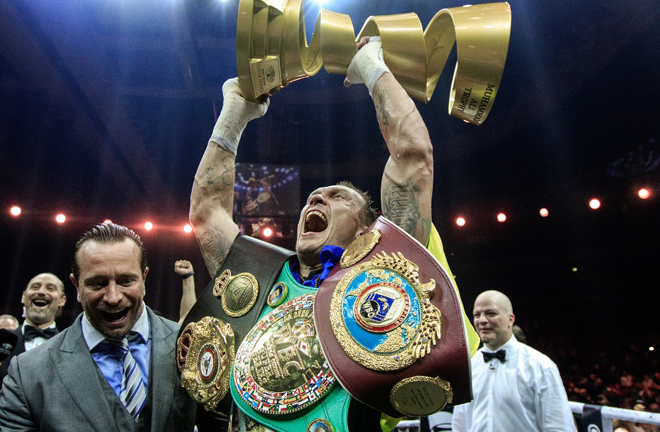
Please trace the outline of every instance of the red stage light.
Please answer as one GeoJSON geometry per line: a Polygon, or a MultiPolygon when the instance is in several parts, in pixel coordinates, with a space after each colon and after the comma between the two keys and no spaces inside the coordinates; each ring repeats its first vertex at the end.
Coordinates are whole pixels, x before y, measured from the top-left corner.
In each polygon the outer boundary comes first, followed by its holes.
{"type": "Polygon", "coordinates": [[[649,198],[651,194],[651,193],[648,189],[644,188],[640,188],[638,191],[638,194],[639,198],[644,199],[644,200],[649,198]]]}
{"type": "Polygon", "coordinates": [[[66,219],[66,216],[63,214],[61,213],[56,215],[55,220],[57,223],[61,224],[65,223],[66,219]]]}
{"type": "Polygon", "coordinates": [[[273,235],[273,231],[272,228],[268,227],[266,227],[262,229],[263,236],[267,238],[269,238],[273,235]]]}
{"type": "Polygon", "coordinates": [[[466,224],[466,220],[462,217],[458,217],[456,220],[456,224],[461,227],[465,225],[466,224]]]}
{"type": "Polygon", "coordinates": [[[547,217],[549,213],[548,209],[546,208],[541,208],[539,212],[539,214],[543,217],[547,217]]]}
{"type": "Polygon", "coordinates": [[[497,218],[498,222],[502,223],[506,221],[507,218],[505,214],[503,213],[499,213],[497,216],[497,218]]]}
{"type": "Polygon", "coordinates": [[[144,224],[144,228],[148,231],[152,230],[154,226],[153,227],[153,223],[149,222],[147,222],[144,224]]]}
{"type": "Polygon", "coordinates": [[[601,204],[600,200],[594,198],[590,200],[589,203],[590,208],[594,209],[595,210],[600,208],[601,204]]]}
{"type": "Polygon", "coordinates": [[[112,220],[108,219],[106,219],[102,222],[105,224],[112,224],[112,220]]]}
{"type": "Polygon", "coordinates": [[[183,231],[186,233],[191,233],[192,231],[192,226],[189,224],[185,224],[183,227],[183,231]]]}
{"type": "Polygon", "coordinates": [[[19,216],[20,215],[22,211],[20,207],[16,206],[12,206],[10,209],[10,214],[15,217],[19,216]]]}

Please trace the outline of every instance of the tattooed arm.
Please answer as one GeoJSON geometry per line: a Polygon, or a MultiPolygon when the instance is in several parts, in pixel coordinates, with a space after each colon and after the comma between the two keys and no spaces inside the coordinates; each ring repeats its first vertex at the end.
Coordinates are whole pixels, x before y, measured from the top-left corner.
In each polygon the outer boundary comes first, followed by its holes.
{"type": "Polygon", "coordinates": [[[190,218],[208,270],[212,277],[217,273],[232,243],[239,231],[232,218],[235,165],[235,155],[219,146],[214,142],[210,141],[202,158],[195,176],[191,195],[190,218]]]}
{"type": "Polygon", "coordinates": [[[243,131],[248,122],[265,114],[268,107],[268,101],[257,103],[247,101],[241,96],[237,79],[230,79],[223,86],[223,107],[196,173],[191,194],[190,219],[209,273],[213,277],[220,268],[239,230],[233,220],[233,210],[236,151],[243,131]]]}
{"type": "Polygon", "coordinates": [[[381,132],[386,142],[390,155],[384,171],[381,186],[381,202],[384,216],[391,220],[422,243],[427,246],[431,227],[431,202],[433,182],[433,150],[427,129],[412,100],[391,73],[384,61],[380,37],[363,37],[357,45],[358,51],[348,68],[345,85],[364,83],[373,99],[381,132]]]}
{"type": "Polygon", "coordinates": [[[390,72],[382,74],[374,86],[372,95],[381,132],[386,142],[390,155],[384,170],[381,186],[381,200],[383,215],[395,223],[426,246],[429,237],[431,224],[431,206],[433,182],[433,149],[427,129],[414,103],[390,72]]]}

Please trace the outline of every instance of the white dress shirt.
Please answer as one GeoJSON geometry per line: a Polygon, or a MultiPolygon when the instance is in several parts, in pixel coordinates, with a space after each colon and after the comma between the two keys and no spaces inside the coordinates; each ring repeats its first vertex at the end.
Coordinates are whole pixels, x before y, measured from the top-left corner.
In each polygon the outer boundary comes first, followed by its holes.
{"type": "Polygon", "coordinates": [[[562,381],[557,367],[553,361],[543,354],[525,344],[519,343],[513,335],[510,340],[500,348],[506,351],[506,361],[502,364],[497,358],[484,363],[482,351],[491,352],[486,346],[480,349],[472,359],[472,372],[474,399],[471,403],[455,406],[452,422],[452,432],[573,432],[577,431],[562,381]]]}
{"type": "MultiPolygon", "coordinates": [[[[29,341],[25,340],[24,339],[24,344],[25,350],[26,352],[31,350],[31,349],[35,348],[48,340],[48,339],[37,336],[33,339],[29,341]]],[[[25,320],[21,327],[21,331],[24,335],[24,327],[29,324],[25,320]]],[[[54,321],[52,324],[44,328],[56,328],[56,325],[54,321]]]]}

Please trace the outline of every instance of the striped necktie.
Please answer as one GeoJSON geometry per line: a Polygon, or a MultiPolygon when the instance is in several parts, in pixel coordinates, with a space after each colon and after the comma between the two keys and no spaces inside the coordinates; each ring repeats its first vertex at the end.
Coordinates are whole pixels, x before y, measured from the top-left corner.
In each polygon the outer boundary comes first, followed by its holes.
{"type": "Polygon", "coordinates": [[[137,421],[138,416],[145,403],[147,395],[147,391],[143,376],[138,365],[129,348],[129,341],[127,335],[123,339],[117,340],[106,338],[107,342],[121,349],[123,356],[123,369],[122,382],[120,392],[120,399],[133,418],[137,421]]]}

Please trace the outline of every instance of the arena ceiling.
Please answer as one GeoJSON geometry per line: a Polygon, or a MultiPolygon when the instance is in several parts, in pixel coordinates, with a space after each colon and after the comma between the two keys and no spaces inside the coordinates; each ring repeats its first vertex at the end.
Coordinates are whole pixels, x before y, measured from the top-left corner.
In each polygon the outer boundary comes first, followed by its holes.
{"type": "MultiPolygon", "coordinates": [[[[593,299],[601,289],[612,293],[625,284],[648,289],[659,282],[658,171],[660,128],[660,9],[654,0],[598,0],[570,1],[510,0],[513,19],[509,53],[500,90],[491,115],[482,127],[468,125],[446,115],[453,62],[446,69],[430,103],[418,106],[428,126],[435,149],[434,220],[444,238],[455,273],[466,287],[468,300],[483,289],[515,287],[521,300],[533,301],[537,289],[558,299],[574,293],[576,303],[593,299]],[[656,199],[641,203],[634,191],[642,184],[655,189],[656,199]],[[604,206],[598,215],[585,207],[590,196],[600,196],[604,206]],[[458,231],[452,220],[459,214],[467,215],[469,225],[458,231]],[[502,210],[510,216],[507,224],[497,224],[493,215],[502,210]],[[540,219],[538,208],[550,207],[550,218],[540,219]],[[593,272],[575,274],[573,266],[593,272]]],[[[98,0],[94,1],[0,0],[0,182],[2,204],[20,203],[34,219],[47,221],[55,210],[67,210],[83,225],[109,216],[121,222],[150,216],[174,224],[186,219],[191,180],[221,104],[221,84],[236,73],[235,31],[238,0],[98,0]]],[[[301,165],[302,197],[317,186],[351,177],[361,187],[377,192],[386,155],[368,95],[362,87],[343,88],[343,77],[322,73],[291,85],[272,97],[269,115],[248,127],[240,151],[241,162],[301,165]]],[[[399,0],[363,1],[331,0],[324,7],[351,16],[357,32],[368,16],[416,11],[424,27],[439,9],[465,4],[458,1],[399,0]]],[[[2,232],[9,245],[20,244],[8,218],[2,232]]],[[[305,1],[309,36],[319,6],[305,1]]],[[[10,262],[7,272],[19,279],[20,267],[10,262]]]]}

